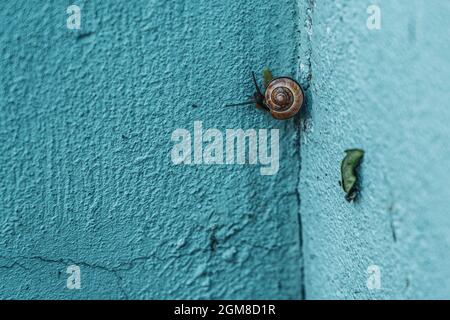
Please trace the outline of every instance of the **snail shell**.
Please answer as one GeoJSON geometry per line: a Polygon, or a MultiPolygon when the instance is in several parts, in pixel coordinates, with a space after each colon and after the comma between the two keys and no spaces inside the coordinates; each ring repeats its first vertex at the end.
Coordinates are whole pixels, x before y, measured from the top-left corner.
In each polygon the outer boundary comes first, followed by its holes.
{"type": "Polygon", "coordinates": [[[304,96],[301,86],[293,79],[285,77],[281,77],[272,80],[267,87],[265,93],[265,103],[270,110],[270,112],[273,118],[282,120],[294,117],[300,110],[303,104],[304,96]]]}

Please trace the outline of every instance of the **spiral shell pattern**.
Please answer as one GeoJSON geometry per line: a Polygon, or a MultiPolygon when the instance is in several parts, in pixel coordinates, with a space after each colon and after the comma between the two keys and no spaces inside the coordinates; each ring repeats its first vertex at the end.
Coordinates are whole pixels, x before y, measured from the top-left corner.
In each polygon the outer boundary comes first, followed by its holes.
{"type": "Polygon", "coordinates": [[[295,80],[285,77],[283,78],[277,78],[271,81],[267,87],[265,94],[265,102],[273,117],[277,119],[288,119],[296,115],[300,110],[303,104],[304,98],[303,91],[300,85],[295,80]]]}

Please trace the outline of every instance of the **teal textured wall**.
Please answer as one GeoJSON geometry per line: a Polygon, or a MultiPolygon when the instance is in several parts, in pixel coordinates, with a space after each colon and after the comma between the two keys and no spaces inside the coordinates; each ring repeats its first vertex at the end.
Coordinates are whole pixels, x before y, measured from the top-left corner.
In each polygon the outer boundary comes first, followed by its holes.
{"type": "Polygon", "coordinates": [[[368,1],[259,0],[137,1],[3,1],[0,7],[0,298],[162,298],[253,298],[257,299],[344,298],[449,298],[450,278],[450,233],[448,173],[449,142],[448,75],[450,70],[448,38],[450,5],[443,1],[377,1],[382,13],[381,30],[366,29],[368,1]],[[259,166],[176,166],[171,163],[172,132],[180,127],[192,131],[194,120],[202,121],[204,128],[280,129],[280,171],[274,176],[260,176],[259,166]],[[259,70],[269,65],[276,75],[294,76],[306,89],[308,102],[302,116],[282,123],[252,108],[223,108],[224,103],[244,100],[253,90],[249,71],[259,70]],[[347,203],[339,186],[339,164],[345,149],[359,146],[367,151],[361,170],[362,188],[358,202],[347,203]],[[81,31],[66,29],[66,7],[74,3],[81,7],[81,31]],[[66,268],[74,263],[81,268],[81,290],[68,290],[66,268]],[[381,267],[381,290],[369,290],[366,285],[369,265],[381,267]]]}
{"type": "Polygon", "coordinates": [[[241,101],[253,92],[250,70],[260,71],[266,64],[272,66],[277,73],[295,76],[298,48],[294,37],[297,31],[298,4],[291,0],[274,3],[267,1],[76,1],[81,9],[81,30],[68,30],[66,25],[68,1],[2,1],[0,13],[1,68],[0,121],[0,297],[8,298],[301,298],[301,264],[297,187],[299,168],[298,135],[294,121],[278,122],[261,112],[248,108],[222,108],[225,103],[241,101]],[[203,121],[204,128],[280,128],[281,152],[280,170],[276,176],[260,176],[259,166],[176,166],[171,163],[172,132],[180,127],[192,131],[194,120],[203,121]],[[66,268],[73,263],[81,268],[81,290],[68,290],[66,268]]]}

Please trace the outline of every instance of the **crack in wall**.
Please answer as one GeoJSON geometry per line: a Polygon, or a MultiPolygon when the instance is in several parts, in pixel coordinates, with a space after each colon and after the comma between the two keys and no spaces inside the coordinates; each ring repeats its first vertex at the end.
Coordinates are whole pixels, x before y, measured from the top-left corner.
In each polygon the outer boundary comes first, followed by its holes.
{"type": "MultiPolygon", "coordinates": [[[[38,256],[32,256],[28,257],[24,256],[6,257],[1,256],[0,258],[8,260],[9,259],[15,260],[19,259],[24,260],[36,260],[44,263],[57,264],[67,266],[72,264],[75,265],[105,271],[113,274],[116,279],[118,288],[125,298],[129,300],[129,294],[125,289],[123,285],[123,279],[119,273],[119,272],[124,271],[122,272],[130,271],[136,264],[140,262],[144,262],[152,258],[160,259],[157,257],[152,255],[150,256],[146,256],[138,257],[134,258],[127,262],[120,263],[115,266],[109,267],[102,265],[81,261],[77,261],[70,259],[54,259],[38,256]]],[[[0,266],[0,268],[7,269],[11,269],[17,266],[21,268],[27,270],[31,270],[16,261],[12,261],[14,262],[8,265],[0,266]]]]}
{"type": "MultiPolygon", "coordinates": [[[[210,261],[213,254],[210,247],[210,243],[208,241],[203,248],[195,248],[184,253],[178,252],[178,249],[162,258],[154,254],[136,257],[126,261],[114,263],[105,263],[90,262],[67,258],[52,258],[39,255],[34,255],[0,256],[0,259],[7,260],[0,264],[0,269],[12,269],[18,267],[32,272],[33,268],[27,266],[30,261],[47,264],[54,264],[66,267],[73,264],[82,267],[104,271],[112,274],[116,280],[117,287],[125,298],[129,300],[131,292],[127,291],[124,285],[122,272],[126,272],[141,264],[153,259],[166,263],[172,259],[177,259],[188,256],[193,256],[197,254],[202,254],[208,257],[208,262],[210,261]]],[[[222,234],[216,234],[217,243],[222,249],[233,248],[224,244],[230,239],[238,235],[254,221],[250,217],[244,223],[240,224],[235,223],[230,225],[222,224],[215,224],[213,228],[216,232],[223,231],[222,234]]],[[[270,246],[259,245],[245,241],[241,241],[242,244],[252,247],[272,251],[282,248],[277,246],[269,247],[270,246]]],[[[211,232],[211,226],[205,226],[198,223],[198,227],[205,232],[211,232]]]]}

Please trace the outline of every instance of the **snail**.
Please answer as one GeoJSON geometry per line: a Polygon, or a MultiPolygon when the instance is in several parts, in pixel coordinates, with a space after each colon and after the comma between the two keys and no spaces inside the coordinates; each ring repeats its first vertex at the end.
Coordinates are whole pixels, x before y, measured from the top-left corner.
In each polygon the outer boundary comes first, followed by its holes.
{"type": "Polygon", "coordinates": [[[264,69],[263,74],[264,78],[265,92],[263,93],[257,83],[255,73],[252,72],[253,81],[256,91],[251,98],[251,100],[246,102],[228,105],[226,106],[239,106],[253,104],[258,108],[270,113],[273,118],[280,120],[288,119],[294,117],[300,110],[304,101],[304,95],[302,87],[294,79],[287,77],[283,77],[273,78],[269,69],[264,69]]]}

